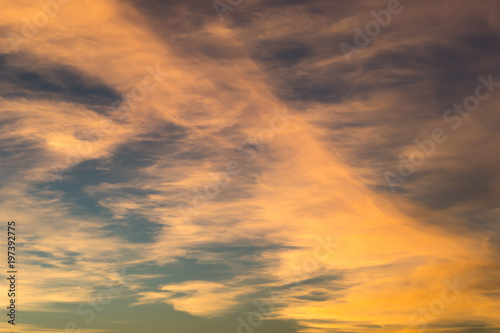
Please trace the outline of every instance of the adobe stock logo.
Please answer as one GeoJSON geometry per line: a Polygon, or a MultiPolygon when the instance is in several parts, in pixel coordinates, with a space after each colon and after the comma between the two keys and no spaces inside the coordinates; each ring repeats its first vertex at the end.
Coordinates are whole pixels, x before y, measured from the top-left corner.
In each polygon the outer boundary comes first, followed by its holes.
{"type": "Polygon", "coordinates": [[[262,151],[264,146],[270,144],[274,139],[276,134],[281,133],[289,123],[289,119],[295,119],[288,114],[285,106],[281,112],[275,109],[271,111],[275,114],[268,122],[269,126],[261,128],[255,136],[250,136],[237,147],[238,152],[248,157],[244,158],[246,162],[241,163],[236,160],[229,161],[225,166],[225,170],[217,173],[208,173],[212,180],[208,182],[201,188],[195,188],[193,197],[186,203],[182,203],[178,205],[181,214],[187,223],[197,214],[208,206],[212,200],[215,200],[230,183],[232,178],[238,175],[243,171],[246,164],[253,162],[256,157],[258,152],[262,151]]]}
{"type": "Polygon", "coordinates": [[[227,0],[227,3],[222,2],[224,1],[218,0],[214,0],[213,5],[215,10],[217,14],[221,20],[222,22],[225,18],[224,17],[224,13],[227,12],[231,12],[245,0],[227,0]]]}
{"type": "Polygon", "coordinates": [[[42,9],[38,11],[32,16],[31,20],[25,17],[22,20],[23,24],[21,28],[21,32],[22,36],[16,33],[10,32],[7,36],[9,40],[13,51],[17,53],[19,49],[20,44],[25,43],[29,40],[37,36],[39,32],[39,28],[41,28],[45,26],[49,23],[49,19],[55,17],[59,13],[61,5],[65,5],[72,0],[49,0],[45,2],[43,0],[39,0],[39,4],[42,9]]]}
{"type": "Polygon", "coordinates": [[[353,41],[355,46],[352,45],[345,42],[340,43],[339,45],[348,63],[351,62],[352,53],[359,53],[363,49],[369,46],[372,40],[381,33],[382,27],[386,27],[391,23],[393,14],[394,15],[400,14],[404,8],[401,4],[400,0],[389,0],[387,3],[387,10],[381,10],[377,12],[373,10],[370,13],[374,19],[366,23],[363,31],[357,26],[354,28],[355,36],[353,41]]]}
{"type": "MultiPolygon", "coordinates": [[[[422,165],[428,157],[435,153],[437,145],[445,142],[449,137],[446,130],[440,127],[437,127],[432,130],[429,138],[425,138],[420,140],[416,138],[414,141],[416,147],[406,156],[399,155],[400,162],[398,168],[398,174],[390,171],[385,171],[383,175],[392,192],[395,192],[396,187],[400,184],[404,183],[406,179],[415,173],[416,168],[422,165]]],[[[480,107],[481,103],[489,99],[500,85],[500,82],[493,81],[492,73],[487,78],[480,76],[476,77],[479,83],[476,87],[473,94],[465,97],[461,103],[455,103],[452,108],[445,111],[442,116],[443,122],[451,125],[451,130],[456,131],[462,126],[463,120],[468,118],[480,107]]]]}
{"type": "MultiPolygon", "coordinates": [[[[314,272],[318,272],[321,268],[322,264],[329,259],[333,254],[335,249],[340,246],[333,242],[330,235],[324,239],[318,237],[316,241],[318,244],[314,250],[314,254],[303,259],[300,265],[294,265],[286,272],[281,276],[281,281],[285,286],[294,283],[294,286],[288,289],[293,290],[299,287],[301,282],[312,277],[314,272]]],[[[265,317],[271,315],[275,310],[275,306],[283,303],[284,291],[280,290],[272,290],[270,298],[259,301],[254,299],[253,304],[258,310],[249,313],[246,320],[241,316],[237,317],[238,326],[235,333],[253,333],[255,328],[260,327],[264,322],[265,317]]]]}
{"type": "Polygon", "coordinates": [[[448,305],[456,301],[466,287],[459,284],[458,277],[455,277],[453,283],[447,280],[443,281],[445,285],[441,292],[440,296],[435,298],[429,302],[428,306],[421,307],[409,317],[409,324],[420,332],[424,332],[427,328],[429,323],[435,321],[439,315],[441,315],[446,309],[448,305]]]}
{"type": "MultiPolygon", "coordinates": [[[[89,316],[85,319],[85,323],[89,324],[95,320],[97,315],[96,312],[99,313],[103,311],[105,306],[111,304],[116,297],[125,291],[131,279],[125,276],[125,269],[123,268],[121,273],[117,272],[112,272],[110,275],[110,280],[107,287],[98,291],[95,295],[77,306],[76,313],[80,316],[89,316]]],[[[72,320],[65,323],[65,333],[76,332],[81,332],[80,325],[72,320]]]]}

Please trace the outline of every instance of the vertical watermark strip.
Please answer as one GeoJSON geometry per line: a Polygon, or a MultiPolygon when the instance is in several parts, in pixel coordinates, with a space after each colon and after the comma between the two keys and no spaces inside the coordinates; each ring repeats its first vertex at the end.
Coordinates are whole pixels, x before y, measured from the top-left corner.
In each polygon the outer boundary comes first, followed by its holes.
{"type": "Polygon", "coordinates": [[[7,292],[9,303],[7,309],[8,324],[15,326],[17,318],[16,319],[18,308],[16,302],[16,291],[18,294],[17,285],[17,276],[16,247],[16,221],[8,221],[7,224],[7,272],[6,270],[8,285],[8,292],[7,292]]]}

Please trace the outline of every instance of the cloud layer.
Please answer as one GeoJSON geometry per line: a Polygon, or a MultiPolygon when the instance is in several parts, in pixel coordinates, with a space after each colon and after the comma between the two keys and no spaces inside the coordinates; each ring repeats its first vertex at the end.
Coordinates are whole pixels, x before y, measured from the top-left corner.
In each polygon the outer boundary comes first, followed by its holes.
{"type": "MultiPolygon", "coordinates": [[[[386,26],[370,36],[369,44],[360,48],[355,36],[394,2],[366,1],[235,1],[219,16],[211,1],[176,2],[151,0],[111,1],[87,0],[39,4],[20,1],[2,4],[0,75],[1,208],[6,219],[18,221],[20,244],[20,329],[30,332],[64,332],[70,320],[84,332],[237,332],[253,329],[265,332],[496,332],[499,328],[499,248],[498,109],[500,102],[499,36],[498,3],[492,0],[475,3],[464,1],[402,1],[386,26]],[[118,270],[128,279],[123,288],[90,320],[87,301],[108,288],[118,270]],[[484,97],[473,112],[455,107],[475,95],[479,84],[484,97]],[[431,153],[422,152],[417,142],[431,142],[436,128],[447,138],[442,142],[433,141],[431,153]],[[340,45],[345,42],[358,49],[346,57],[340,45]],[[396,181],[387,183],[387,171],[396,176],[396,181]],[[26,34],[32,25],[37,33],[26,34]],[[420,155],[421,161],[407,168],[420,155]]],[[[2,324],[0,332],[12,331],[2,324]]]]}

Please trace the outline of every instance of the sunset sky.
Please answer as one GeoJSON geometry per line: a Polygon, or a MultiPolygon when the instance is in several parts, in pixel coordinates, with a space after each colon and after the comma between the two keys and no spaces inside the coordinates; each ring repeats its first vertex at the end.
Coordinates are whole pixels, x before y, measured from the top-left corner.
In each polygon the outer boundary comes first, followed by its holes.
{"type": "MultiPolygon", "coordinates": [[[[165,333],[487,333],[500,331],[500,1],[453,0],[268,0],[121,0],[0,0],[0,209],[4,222],[16,220],[18,269],[16,326],[7,323],[7,280],[1,286],[2,321],[0,332],[165,333]]],[[[5,277],[6,257],[0,263],[5,277]]]]}

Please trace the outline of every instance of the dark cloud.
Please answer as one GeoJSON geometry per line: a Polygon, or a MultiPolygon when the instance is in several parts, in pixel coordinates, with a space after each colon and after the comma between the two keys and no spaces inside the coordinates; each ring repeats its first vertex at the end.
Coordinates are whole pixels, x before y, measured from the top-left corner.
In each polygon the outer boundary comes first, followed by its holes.
{"type": "Polygon", "coordinates": [[[159,267],[155,264],[140,264],[127,268],[128,274],[143,274],[147,275],[153,272],[159,276],[156,278],[151,278],[147,280],[146,287],[150,290],[156,290],[159,286],[174,283],[186,281],[195,281],[199,280],[206,281],[223,281],[228,280],[236,276],[237,272],[233,271],[228,265],[222,262],[203,262],[195,258],[191,258],[177,257],[175,261],[159,267]]]}
{"type": "Polygon", "coordinates": [[[197,0],[185,2],[154,0],[127,0],[130,4],[146,17],[153,31],[164,38],[169,39],[173,36],[179,36],[202,30],[205,26],[207,22],[214,20],[219,19],[211,1],[197,0]]]}
{"type": "Polygon", "coordinates": [[[127,240],[132,243],[150,243],[154,242],[155,238],[159,234],[163,227],[162,224],[150,221],[145,217],[131,213],[125,218],[119,219],[115,219],[101,229],[103,232],[111,237],[119,237],[127,240]]]}
{"type": "Polygon", "coordinates": [[[179,37],[172,41],[173,50],[182,57],[193,59],[208,58],[208,60],[222,61],[226,61],[231,59],[242,58],[241,52],[235,47],[222,39],[216,38],[204,32],[200,32],[193,35],[179,37]]]}
{"type": "Polygon", "coordinates": [[[54,255],[48,252],[42,251],[24,251],[23,253],[26,255],[31,255],[42,258],[50,258],[54,257],[54,255]]]}
{"type": "Polygon", "coordinates": [[[473,332],[484,333],[497,332],[500,327],[496,327],[491,325],[490,323],[477,321],[471,321],[464,320],[457,322],[443,322],[445,321],[434,323],[429,323],[427,327],[432,328],[440,329],[446,333],[466,333],[473,332]]]}
{"type": "Polygon", "coordinates": [[[88,75],[75,68],[24,55],[19,56],[15,55],[2,54],[0,57],[0,71],[2,74],[0,77],[1,95],[5,98],[12,98],[21,97],[29,99],[48,99],[63,102],[86,104],[91,107],[104,106],[110,106],[116,100],[120,98],[119,93],[99,79],[88,75]]]}
{"type": "Polygon", "coordinates": [[[286,68],[297,64],[302,60],[313,56],[313,50],[306,44],[300,44],[301,42],[296,42],[292,40],[285,40],[281,39],[275,40],[264,40],[259,42],[256,47],[253,58],[257,61],[265,63],[270,68],[286,68]]]}

